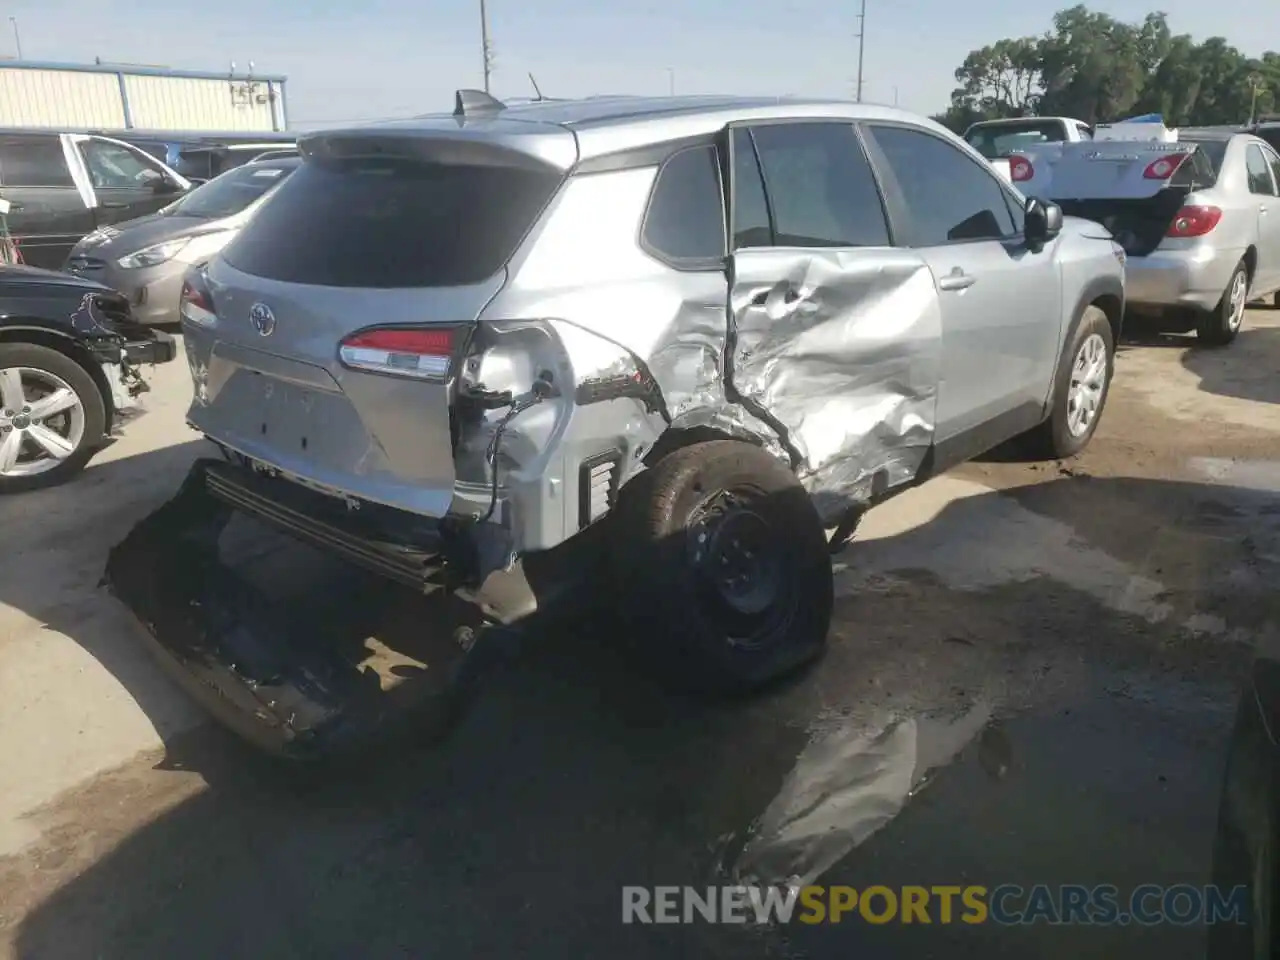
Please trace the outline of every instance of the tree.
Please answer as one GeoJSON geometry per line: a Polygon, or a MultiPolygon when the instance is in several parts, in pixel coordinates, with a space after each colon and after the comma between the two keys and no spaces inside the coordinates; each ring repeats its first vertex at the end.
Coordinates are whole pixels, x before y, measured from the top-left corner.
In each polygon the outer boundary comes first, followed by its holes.
{"type": "Polygon", "coordinates": [[[1198,43],[1188,35],[1172,35],[1165,12],[1151,12],[1139,22],[1129,24],[1079,5],[1057,12],[1050,30],[1038,38],[1007,38],[970,52],[956,72],[957,88],[943,120],[953,127],[980,119],[1034,114],[1071,116],[1091,123],[1120,119],[1134,113],[1159,112],[1170,126],[1244,123],[1253,111],[1259,116],[1280,107],[1280,53],[1269,51],[1251,59],[1218,36],[1198,43]]]}
{"type": "Polygon", "coordinates": [[[1034,114],[1039,95],[1041,62],[1038,40],[1029,38],[1005,39],[970,53],[955,74],[955,80],[962,85],[952,93],[952,106],[991,117],[1014,117],[1034,114]]]}

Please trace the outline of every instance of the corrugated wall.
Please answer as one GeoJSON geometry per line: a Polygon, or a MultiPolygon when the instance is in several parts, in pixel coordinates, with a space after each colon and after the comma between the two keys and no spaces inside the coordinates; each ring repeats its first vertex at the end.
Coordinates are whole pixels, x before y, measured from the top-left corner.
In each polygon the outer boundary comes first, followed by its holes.
{"type": "Polygon", "coordinates": [[[0,125],[13,126],[106,127],[117,128],[126,125],[118,78],[115,74],[25,69],[5,69],[0,66],[0,125]]]}
{"type": "Polygon", "coordinates": [[[129,68],[112,69],[11,66],[0,64],[0,126],[166,130],[267,132],[286,129],[283,79],[255,80],[129,72],[129,68]]]}
{"type": "Polygon", "coordinates": [[[124,83],[133,128],[153,130],[205,130],[260,132],[273,130],[273,104],[270,95],[273,85],[268,83],[173,77],[132,75],[125,73],[124,83]]]}

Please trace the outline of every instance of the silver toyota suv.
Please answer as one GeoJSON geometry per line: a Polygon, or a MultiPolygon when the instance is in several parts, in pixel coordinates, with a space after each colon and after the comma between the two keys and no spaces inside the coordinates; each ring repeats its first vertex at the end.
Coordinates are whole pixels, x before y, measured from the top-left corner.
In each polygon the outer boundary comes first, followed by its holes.
{"type": "MultiPolygon", "coordinates": [[[[939,125],[896,109],[839,102],[731,97],[552,101],[506,106],[474,91],[459,91],[455,113],[311,134],[299,141],[303,162],[217,260],[187,277],[182,325],[195,391],[188,421],[222,448],[227,460],[198,463],[183,496],[207,496],[269,520],[383,575],[418,586],[437,575],[503,622],[529,612],[503,584],[557,548],[604,538],[618,588],[679,677],[718,689],[749,690],[821,654],[834,602],[830,559],[868,506],[1016,436],[1043,457],[1071,457],[1090,441],[1106,400],[1124,302],[1123,255],[1103,228],[1021,195],[977,153],[939,125]]],[[[178,659],[193,659],[140,598],[157,593],[115,587],[178,659]]],[[[596,569],[586,550],[570,570],[596,569]]],[[[168,536],[173,515],[148,535],[168,536]]]]}

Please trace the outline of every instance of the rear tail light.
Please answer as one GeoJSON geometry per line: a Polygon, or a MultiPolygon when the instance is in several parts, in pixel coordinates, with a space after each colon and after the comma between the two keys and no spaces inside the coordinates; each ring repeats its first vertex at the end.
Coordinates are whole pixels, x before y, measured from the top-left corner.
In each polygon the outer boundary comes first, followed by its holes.
{"type": "Polygon", "coordinates": [[[211,298],[208,293],[190,281],[184,281],[180,299],[180,315],[191,323],[201,326],[210,326],[216,323],[217,318],[211,298]]]}
{"type": "Polygon", "coordinates": [[[351,335],[341,342],[339,352],[340,361],[349,368],[396,376],[427,380],[445,380],[449,375],[455,348],[455,328],[377,328],[361,331],[351,335]]]}
{"type": "Polygon", "coordinates": [[[1185,206],[1178,211],[1169,228],[1167,236],[1173,238],[1183,238],[1204,236],[1213,230],[1222,219],[1222,209],[1211,206],[1185,206]]]}
{"type": "Polygon", "coordinates": [[[1009,163],[1011,180],[1014,182],[1023,182],[1031,180],[1034,175],[1034,168],[1031,162],[1026,158],[1021,156],[1013,155],[1008,158],[1009,163]]]}
{"type": "Polygon", "coordinates": [[[1145,179],[1165,180],[1171,177],[1179,168],[1189,155],[1184,153],[1179,155],[1159,158],[1150,163],[1145,169],[1143,175],[1145,179]]]}

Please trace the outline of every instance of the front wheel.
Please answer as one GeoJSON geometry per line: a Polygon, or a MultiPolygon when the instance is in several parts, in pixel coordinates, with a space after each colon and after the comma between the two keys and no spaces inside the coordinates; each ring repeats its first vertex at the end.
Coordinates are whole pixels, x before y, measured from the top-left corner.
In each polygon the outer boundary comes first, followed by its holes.
{"type": "Polygon", "coordinates": [[[59,484],[82,470],[106,434],[106,407],[101,391],[87,370],[73,359],[48,347],[25,343],[1,343],[0,348],[0,494],[32,490],[59,484]]]}
{"type": "Polygon", "coordinates": [[[1249,280],[1246,265],[1242,260],[1235,268],[1220,301],[1215,308],[1200,315],[1197,324],[1197,338],[1207,346],[1224,346],[1231,343],[1237,336],[1242,326],[1247,305],[1249,280]]]}
{"type": "Polygon", "coordinates": [[[1055,379],[1050,416],[1026,436],[1032,455],[1046,459],[1064,459],[1080,453],[1088,444],[1097,428],[1106,402],[1114,369],[1114,340],[1110,322],[1101,308],[1092,305],[1087,307],[1071,339],[1064,348],[1055,379]]]}
{"type": "Polygon", "coordinates": [[[667,456],[625,489],[616,527],[615,572],[628,597],[632,617],[649,627],[642,642],[661,658],[663,670],[676,682],[712,692],[747,692],[817,659],[824,652],[833,606],[833,581],[829,550],[821,521],[807,494],[789,468],[762,449],[737,441],[713,441],[688,446],[667,456]]]}

